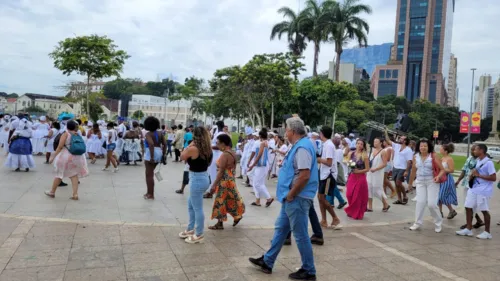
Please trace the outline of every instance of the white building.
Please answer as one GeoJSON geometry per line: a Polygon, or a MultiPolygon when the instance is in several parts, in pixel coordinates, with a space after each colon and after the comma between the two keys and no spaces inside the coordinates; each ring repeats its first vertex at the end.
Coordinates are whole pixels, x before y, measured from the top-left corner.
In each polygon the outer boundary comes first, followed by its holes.
{"type": "MultiPolygon", "coordinates": [[[[355,64],[351,63],[341,63],[340,65],[339,76],[339,80],[342,82],[346,82],[350,83],[355,84],[359,83],[363,78],[363,68],[357,68],[355,64]]],[[[332,80],[336,81],[335,77],[335,73],[336,69],[335,62],[331,61],[329,63],[328,78],[332,80]]]]}
{"type": "MultiPolygon", "coordinates": [[[[85,81],[83,82],[77,82],[71,83],[70,89],[68,93],[68,96],[75,97],[87,93],[87,82],[85,81]]],[[[91,79],[89,84],[90,88],[90,92],[97,92],[102,91],[106,82],[100,81],[93,79],[91,79]]]]}
{"type": "Polygon", "coordinates": [[[15,101],[15,104],[11,105],[14,107],[13,110],[19,112],[31,106],[36,106],[43,110],[48,117],[56,118],[60,113],[64,112],[68,112],[77,115],[81,112],[80,105],[77,103],[65,103],[63,97],[46,95],[36,94],[24,94],[15,101]]]}
{"type": "Polygon", "coordinates": [[[128,117],[132,117],[134,113],[139,110],[143,112],[145,116],[153,116],[159,119],[176,124],[186,124],[193,118],[191,110],[191,102],[187,100],[170,101],[166,98],[148,95],[133,95],[128,105],[128,117]]]}
{"type": "Polygon", "coordinates": [[[457,59],[454,55],[455,54],[451,54],[450,63],[449,74],[448,76],[447,87],[448,97],[449,95],[447,106],[457,107],[458,105],[457,80],[457,68],[458,64],[457,59]]]}

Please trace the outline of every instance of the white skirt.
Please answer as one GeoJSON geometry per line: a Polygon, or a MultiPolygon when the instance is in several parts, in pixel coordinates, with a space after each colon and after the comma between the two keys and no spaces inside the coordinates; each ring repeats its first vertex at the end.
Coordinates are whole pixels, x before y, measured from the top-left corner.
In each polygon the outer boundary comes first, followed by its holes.
{"type": "Polygon", "coordinates": [[[5,163],[5,167],[11,168],[14,169],[20,168],[21,169],[31,168],[35,168],[35,162],[32,155],[20,155],[9,153],[5,163]]]}
{"type": "Polygon", "coordinates": [[[86,144],[87,149],[87,153],[93,153],[98,155],[102,154],[102,151],[103,149],[101,140],[97,139],[91,139],[87,141],[87,146],[86,144]]]}
{"type": "Polygon", "coordinates": [[[31,138],[31,140],[33,151],[34,154],[43,153],[45,153],[45,138],[31,138]]]}
{"type": "Polygon", "coordinates": [[[47,143],[46,150],[47,153],[51,153],[55,152],[53,145],[54,147],[54,139],[49,139],[47,143]]]}
{"type": "Polygon", "coordinates": [[[5,131],[2,127],[2,129],[0,129],[0,147],[4,147],[3,148],[4,153],[8,153],[8,141],[9,131],[5,131]]]}

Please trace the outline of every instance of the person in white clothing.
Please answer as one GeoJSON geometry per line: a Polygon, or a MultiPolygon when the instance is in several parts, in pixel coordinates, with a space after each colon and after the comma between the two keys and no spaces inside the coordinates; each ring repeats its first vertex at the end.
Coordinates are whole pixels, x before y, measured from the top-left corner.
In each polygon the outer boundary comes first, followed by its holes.
{"type": "Polygon", "coordinates": [[[420,229],[423,223],[423,218],[426,205],[427,206],[434,220],[435,228],[435,232],[438,233],[442,231],[442,223],[443,219],[439,211],[438,204],[437,206],[440,187],[439,180],[445,173],[440,157],[434,153],[434,148],[432,142],[427,139],[421,139],[416,146],[418,149],[413,158],[412,171],[410,177],[410,185],[412,185],[415,180],[416,185],[417,197],[415,216],[415,222],[410,228],[411,231],[420,229]]]}
{"type": "MultiPolygon", "coordinates": [[[[247,176],[247,169],[248,169],[247,165],[248,161],[250,148],[253,143],[253,138],[251,134],[247,136],[247,138],[242,142],[241,149],[241,157],[240,161],[241,175],[242,178],[246,176],[247,176]]],[[[247,177],[247,181],[248,181],[248,177],[247,177]]]]}
{"type": "Polygon", "coordinates": [[[11,123],[11,128],[13,132],[9,140],[9,153],[4,166],[15,169],[16,172],[23,168],[27,172],[29,172],[30,168],[35,168],[35,163],[32,154],[32,145],[30,141],[30,137],[32,136],[32,123],[22,116],[11,123]]]}
{"type": "Polygon", "coordinates": [[[106,158],[106,163],[104,169],[103,167],[103,171],[108,171],[109,169],[110,164],[112,164],[114,168],[114,173],[118,172],[118,167],[117,162],[113,154],[114,150],[116,149],[116,145],[118,138],[116,130],[114,128],[114,124],[113,122],[109,122],[107,126],[108,134],[106,138],[106,151],[107,149],[106,158]]]}
{"type": "Polygon", "coordinates": [[[8,115],[0,115],[0,147],[2,147],[5,154],[9,153],[8,152],[8,148],[9,144],[8,145],[9,135],[9,126],[10,116],[8,115]]]}
{"type": "Polygon", "coordinates": [[[282,136],[278,136],[278,147],[280,148],[275,150],[276,156],[276,166],[275,164],[276,170],[276,175],[279,174],[279,171],[282,165],[284,158],[284,157],[288,151],[288,147],[285,142],[284,138],[282,136]]]}
{"type": "MultiPolygon", "coordinates": [[[[394,166],[392,175],[395,182],[398,198],[399,199],[392,204],[405,205],[408,203],[407,193],[403,184],[405,182],[405,178],[408,176],[411,165],[412,167],[413,152],[409,146],[410,140],[405,136],[401,136],[398,143],[391,141],[388,134],[387,129],[385,131],[385,139],[388,145],[392,146],[394,153],[394,158],[393,160],[394,166]]],[[[411,191],[411,185],[409,185],[409,191],[411,191]]]]}
{"type": "Polygon", "coordinates": [[[484,216],[485,230],[480,234],[476,236],[479,239],[492,239],[491,230],[490,232],[491,217],[489,211],[489,204],[493,191],[493,183],[497,180],[495,167],[492,161],[487,156],[487,146],[483,144],[477,144],[475,148],[475,155],[477,158],[476,166],[471,172],[469,180],[470,182],[465,203],[467,224],[466,228],[456,232],[457,235],[464,236],[472,236],[472,223],[474,211],[481,211],[484,216]]]}
{"type": "Polygon", "coordinates": [[[213,156],[212,161],[208,169],[208,171],[210,178],[210,183],[211,183],[210,187],[207,192],[203,195],[203,198],[211,198],[214,196],[210,192],[213,182],[214,182],[217,175],[217,161],[222,153],[219,149],[216,144],[217,137],[221,134],[225,134],[224,129],[224,122],[222,121],[217,121],[216,124],[217,127],[213,134],[211,144],[212,142],[212,148],[213,156]]]}
{"type": "Polygon", "coordinates": [[[50,128],[49,124],[48,124],[45,116],[41,116],[38,123],[34,124],[33,127],[34,131],[33,132],[33,136],[31,139],[32,144],[33,148],[33,154],[37,155],[41,155],[45,152],[45,148],[46,136],[48,135],[50,128]]]}
{"type": "Polygon", "coordinates": [[[391,199],[395,197],[396,197],[397,193],[391,182],[389,178],[389,173],[392,172],[393,168],[393,155],[394,149],[393,151],[392,146],[388,145],[387,141],[384,138],[383,143],[383,147],[385,152],[386,160],[387,164],[385,169],[384,170],[384,193],[386,193],[386,188],[388,187],[391,191],[390,199],[391,197],[391,199]]]}
{"type": "Polygon", "coordinates": [[[55,152],[54,143],[55,138],[56,138],[59,133],[60,128],[60,124],[57,122],[52,122],[52,127],[48,132],[47,136],[45,137],[46,141],[46,146],[45,144],[46,150],[46,160],[45,164],[49,164],[49,162],[51,154],[55,152]]]}
{"type": "Polygon", "coordinates": [[[254,142],[253,143],[250,150],[250,155],[247,164],[247,174],[249,179],[249,183],[246,187],[252,187],[255,194],[255,189],[253,181],[254,180],[255,170],[250,170],[251,163],[253,162],[255,157],[256,157],[256,152],[259,148],[261,143],[259,136],[259,133],[253,133],[254,142]]]}
{"type": "Polygon", "coordinates": [[[367,174],[367,178],[369,195],[367,212],[373,212],[373,197],[375,197],[382,201],[383,205],[382,211],[387,212],[391,206],[387,202],[387,197],[383,188],[384,182],[384,170],[387,164],[387,160],[384,149],[382,147],[382,140],[378,137],[373,140],[373,148],[369,157],[370,163],[370,170],[367,174]]]}
{"type": "Polygon", "coordinates": [[[276,142],[274,137],[275,137],[274,133],[270,132],[268,134],[269,137],[268,142],[268,164],[267,162],[268,168],[268,174],[272,173],[273,167],[275,164],[275,159],[276,155],[274,151],[276,148],[276,142]]]}
{"type": "Polygon", "coordinates": [[[268,151],[269,149],[267,140],[268,136],[267,130],[264,127],[259,133],[260,140],[260,144],[255,153],[250,162],[249,171],[255,168],[254,174],[253,185],[256,199],[257,200],[250,205],[255,206],[261,206],[260,201],[261,197],[263,197],[267,200],[266,203],[266,207],[270,206],[274,200],[271,196],[266,186],[266,177],[268,169],[268,151]]]}

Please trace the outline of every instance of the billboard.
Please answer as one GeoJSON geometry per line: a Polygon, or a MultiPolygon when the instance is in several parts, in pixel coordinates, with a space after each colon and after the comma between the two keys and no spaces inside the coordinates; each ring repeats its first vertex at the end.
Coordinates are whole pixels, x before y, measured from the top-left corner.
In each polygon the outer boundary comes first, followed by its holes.
{"type": "Polygon", "coordinates": [[[481,116],[479,112],[476,112],[472,113],[472,118],[469,118],[469,113],[465,112],[462,112],[460,118],[460,127],[459,132],[462,133],[469,133],[468,129],[469,127],[469,123],[471,123],[471,134],[479,134],[480,130],[481,116]]]}

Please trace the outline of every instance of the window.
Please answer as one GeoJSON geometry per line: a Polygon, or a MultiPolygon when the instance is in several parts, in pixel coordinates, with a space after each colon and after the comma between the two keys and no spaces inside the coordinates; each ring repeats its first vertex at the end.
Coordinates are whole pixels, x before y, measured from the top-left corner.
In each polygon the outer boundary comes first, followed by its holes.
{"type": "Polygon", "coordinates": [[[437,85],[437,81],[433,80],[430,81],[429,94],[429,98],[428,98],[430,102],[435,103],[436,103],[436,97],[437,85]]]}
{"type": "Polygon", "coordinates": [[[379,78],[381,79],[385,79],[385,70],[380,70],[379,73],[379,78]]]}
{"type": "Polygon", "coordinates": [[[392,71],[392,78],[398,78],[398,70],[396,69],[392,71]]]}
{"type": "Polygon", "coordinates": [[[386,80],[384,81],[379,81],[378,88],[378,95],[376,96],[380,97],[390,95],[397,95],[398,80],[386,80]]]}
{"type": "Polygon", "coordinates": [[[387,78],[391,78],[392,76],[391,75],[392,71],[390,70],[386,70],[386,75],[385,73],[386,77],[387,78]]]}
{"type": "Polygon", "coordinates": [[[26,106],[26,102],[24,100],[22,103],[23,106],[26,106]]]}

